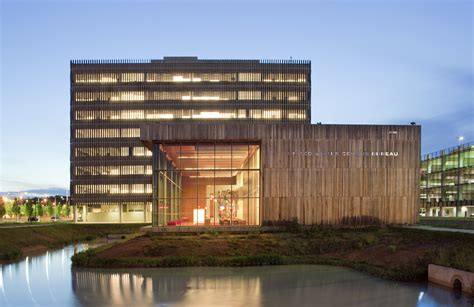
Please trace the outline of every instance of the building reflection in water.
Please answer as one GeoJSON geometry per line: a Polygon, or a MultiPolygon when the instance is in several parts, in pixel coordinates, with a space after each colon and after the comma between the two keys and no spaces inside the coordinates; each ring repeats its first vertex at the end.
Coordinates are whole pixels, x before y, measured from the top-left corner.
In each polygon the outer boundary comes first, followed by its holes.
{"type": "Polygon", "coordinates": [[[310,302],[323,306],[345,306],[349,305],[364,306],[453,306],[467,304],[468,297],[457,298],[451,295],[449,290],[434,288],[424,283],[417,284],[389,282],[344,268],[325,266],[274,266],[272,267],[225,268],[173,268],[151,269],[110,270],[73,269],[73,287],[76,298],[82,305],[121,304],[154,305],[158,304],[206,306],[306,306],[310,302]]]}
{"type": "Polygon", "coordinates": [[[298,266],[279,266],[232,268],[178,268],[113,270],[71,269],[70,257],[76,252],[88,248],[87,245],[80,244],[26,259],[12,264],[0,265],[0,306],[81,306],[126,305],[141,306],[163,304],[167,305],[222,306],[307,306],[308,304],[326,306],[431,306],[470,306],[472,300],[465,295],[458,296],[448,289],[425,283],[400,283],[385,281],[341,267],[304,265],[298,266]]]}
{"type": "Polygon", "coordinates": [[[73,269],[73,290],[79,302],[84,305],[105,304],[137,304],[152,305],[158,303],[172,303],[201,305],[224,304],[229,303],[233,305],[237,302],[246,302],[256,305],[260,305],[260,280],[258,276],[250,276],[228,273],[236,270],[213,268],[207,270],[200,268],[171,268],[167,269],[131,270],[119,270],[115,271],[103,270],[73,269]]]}

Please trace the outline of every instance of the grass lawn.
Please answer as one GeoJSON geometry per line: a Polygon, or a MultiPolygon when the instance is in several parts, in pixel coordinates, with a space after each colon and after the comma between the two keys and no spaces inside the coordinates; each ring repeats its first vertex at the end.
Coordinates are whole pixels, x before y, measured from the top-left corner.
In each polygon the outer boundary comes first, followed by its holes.
{"type": "Polygon", "coordinates": [[[148,234],[123,242],[80,253],[73,257],[73,264],[77,266],[118,268],[123,267],[161,267],[194,266],[238,266],[284,264],[330,264],[347,266],[388,279],[397,280],[424,280],[427,276],[427,265],[431,263],[453,267],[474,272],[474,236],[469,234],[437,232],[391,227],[382,227],[339,229],[313,227],[311,230],[294,229],[290,232],[280,233],[221,234],[215,233],[196,235],[166,235],[148,234]]]}
{"type": "MultiPolygon", "coordinates": [[[[122,234],[135,233],[146,224],[80,224],[66,223],[58,222],[60,223],[31,224],[34,227],[14,227],[12,228],[0,227],[0,262],[10,261],[32,253],[46,250],[49,248],[57,248],[74,242],[89,241],[98,238],[104,237],[108,234],[118,233],[122,234]]],[[[20,226],[24,226],[28,224],[16,225],[20,226]]],[[[12,226],[10,223],[6,225],[12,226]]]]}

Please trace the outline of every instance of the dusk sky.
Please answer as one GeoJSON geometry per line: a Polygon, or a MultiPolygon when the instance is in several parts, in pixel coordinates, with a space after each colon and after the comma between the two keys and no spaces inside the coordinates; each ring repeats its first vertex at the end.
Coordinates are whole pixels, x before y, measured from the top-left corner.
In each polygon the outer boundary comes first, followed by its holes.
{"type": "Polygon", "coordinates": [[[312,122],[347,124],[407,124],[414,121],[422,125],[422,154],[459,144],[456,137],[463,134],[466,142],[474,140],[474,77],[473,1],[440,0],[338,1],[52,1],[3,1],[1,8],[1,27],[0,192],[36,188],[69,187],[69,115],[70,99],[69,60],[74,59],[141,59],[183,55],[222,59],[307,59],[312,61],[312,122]]]}

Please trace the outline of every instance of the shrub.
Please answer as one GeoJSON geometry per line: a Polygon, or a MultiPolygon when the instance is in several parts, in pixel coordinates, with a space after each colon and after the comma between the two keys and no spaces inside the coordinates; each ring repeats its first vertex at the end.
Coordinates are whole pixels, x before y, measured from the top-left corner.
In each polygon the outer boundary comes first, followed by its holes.
{"type": "Polygon", "coordinates": [[[302,230],[302,226],[299,222],[297,217],[294,217],[287,225],[287,231],[291,233],[300,233],[302,230]]]}
{"type": "Polygon", "coordinates": [[[389,245],[388,248],[389,252],[393,254],[394,253],[397,251],[397,246],[395,245],[389,245]]]}
{"type": "Polygon", "coordinates": [[[372,216],[361,216],[349,217],[347,216],[342,218],[341,223],[344,226],[354,227],[369,226],[380,226],[383,224],[382,223],[379,218],[372,216]]]}
{"type": "Polygon", "coordinates": [[[13,249],[4,254],[4,259],[9,260],[15,260],[19,259],[22,255],[22,254],[21,250],[15,249],[13,249]]]}
{"type": "Polygon", "coordinates": [[[365,244],[365,245],[370,246],[376,244],[378,242],[378,238],[373,234],[371,233],[367,233],[362,236],[362,239],[365,244]]]}

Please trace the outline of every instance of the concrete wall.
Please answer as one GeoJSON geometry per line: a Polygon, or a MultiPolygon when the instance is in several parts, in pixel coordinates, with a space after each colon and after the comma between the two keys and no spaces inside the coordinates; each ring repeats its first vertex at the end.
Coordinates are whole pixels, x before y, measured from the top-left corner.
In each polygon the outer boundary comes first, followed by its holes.
{"type": "Polygon", "coordinates": [[[431,264],[429,264],[428,271],[428,277],[429,281],[448,287],[453,288],[454,283],[456,279],[460,281],[462,285],[462,290],[469,293],[474,294],[474,273],[442,266],[431,264]]]}

